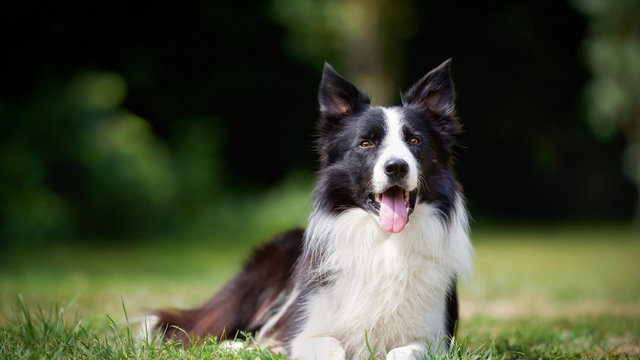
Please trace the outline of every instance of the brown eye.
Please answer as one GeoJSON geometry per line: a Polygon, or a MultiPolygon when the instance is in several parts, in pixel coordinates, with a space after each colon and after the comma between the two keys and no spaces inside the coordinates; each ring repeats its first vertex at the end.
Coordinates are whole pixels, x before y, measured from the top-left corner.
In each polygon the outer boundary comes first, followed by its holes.
{"type": "Polygon", "coordinates": [[[412,137],[410,140],[410,144],[413,145],[419,145],[421,142],[420,138],[416,137],[412,137]]]}
{"type": "Polygon", "coordinates": [[[369,141],[365,140],[359,144],[360,147],[364,149],[369,148],[373,146],[373,143],[369,141]]]}

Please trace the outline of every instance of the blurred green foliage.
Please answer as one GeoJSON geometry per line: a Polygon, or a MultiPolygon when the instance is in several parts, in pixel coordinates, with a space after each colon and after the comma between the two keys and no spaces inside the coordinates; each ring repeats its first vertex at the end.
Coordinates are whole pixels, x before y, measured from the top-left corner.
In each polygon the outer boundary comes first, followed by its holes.
{"type": "Polygon", "coordinates": [[[172,144],[157,136],[148,121],[124,109],[121,105],[127,90],[126,79],[115,73],[94,71],[79,73],[69,80],[46,85],[32,101],[16,108],[22,121],[11,124],[14,137],[0,145],[0,156],[3,166],[0,211],[3,215],[0,227],[1,238],[24,242],[55,241],[83,233],[99,234],[106,236],[138,235],[175,229],[213,200],[219,188],[217,175],[221,166],[220,143],[224,137],[220,123],[214,118],[194,119],[177,128],[172,144]]]}
{"type": "Polygon", "coordinates": [[[638,88],[638,37],[637,2],[558,1],[469,3],[374,0],[263,0],[145,5],[138,3],[102,3],[65,0],[45,3],[11,1],[0,8],[0,24],[10,38],[0,91],[0,246],[95,239],[117,243],[147,239],[192,239],[212,241],[258,241],[291,226],[305,226],[316,162],[313,146],[317,104],[315,96],[323,62],[327,61],[373,97],[373,104],[397,104],[398,93],[445,59],[453,56],[458,106],[466,130],[461,139],[459,175],[475,217],[565,220],[602,218],[629,219],[635,191],[621,173],[620,154],[627,144],[628,173],[637,174],[638,88]],[[594,76],[587,88],[590,99],[583,109],[579,96],[589,77],[579,63],[579,49],[584,40],[594,76]],[[627,138],[613,136],[608,144],[596,137],[582,118],[585,114],[596,133],[605,134],[622,127],[627,138]]]}
{"type": "Polygon", "coordinates": [[[640,227],[640,52],[640,1],[634,0],[606,1],[590,0],[573,0],[576,6],[590,18],[589,32],[585,40],[586,58],[594,75],[585,88],[587,103],[587,118],[594,132],[602,138],[611,139],[617,132],[623,131],[628,143],[624,158],[624,167],[629,177],[635,184],[638,191],[638,199],[636,213],[636,222],[640,227]]]}
{"type": "Polygon", "coordinates": [[[371,94],[377,104],[392,105],[397,95],[395,82],[403,71],[404,54],[403,47],[405,42],[416,30],[416,16],[409,0],[273,0],[272,5],[274,17],[288,28],[286,39],[287,47],[291,55],[313,65],[320,59],[330,60],[331,64],[349,75],[350,79],[371,94]]]}

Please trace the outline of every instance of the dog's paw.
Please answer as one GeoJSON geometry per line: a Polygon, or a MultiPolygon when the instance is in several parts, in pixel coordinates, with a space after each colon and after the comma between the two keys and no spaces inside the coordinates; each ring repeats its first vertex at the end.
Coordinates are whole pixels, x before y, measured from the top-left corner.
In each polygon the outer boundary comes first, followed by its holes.
{"type": "Polygon", "coordinates": [[[224,350],[228,352],[235,353],[239,352],[239,351],[247,348],[248,344],[247,343],[243,341],[238,341],[226,340],[221,342],[220,341],[219,347],[224,350]]]}
{"type": "Polygon", "coordinates": [[[345,360],[346,355],[343,347],[337,339],[330,337],[318,337],[316,338],[310,338],[296,341],[292,350],[291,358],[298,360],[345,360]]]}
{"type": "Polygon", "coordinates": [[[424,351],[424,346],[416,344],[411,344],[411,345],[395,348],[388,352],[385,360],[424,360],[426,357],[424,351]]]}

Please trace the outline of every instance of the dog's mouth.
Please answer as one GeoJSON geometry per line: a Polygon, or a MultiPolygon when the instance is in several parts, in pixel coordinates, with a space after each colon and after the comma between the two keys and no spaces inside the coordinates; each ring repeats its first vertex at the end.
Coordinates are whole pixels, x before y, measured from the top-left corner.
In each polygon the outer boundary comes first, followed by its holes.
{"type": "Polygon", "coordinates": [[[370,193],[367,199],[367,202],[372,211],[378,215],[381,227],[386,231],[392,233],[399,233],[405,228],[409,217],[413,211],[415,206],[417,195],[417,189],[410,192],[399,186],[392,186],[381,193],[370,193]]]}

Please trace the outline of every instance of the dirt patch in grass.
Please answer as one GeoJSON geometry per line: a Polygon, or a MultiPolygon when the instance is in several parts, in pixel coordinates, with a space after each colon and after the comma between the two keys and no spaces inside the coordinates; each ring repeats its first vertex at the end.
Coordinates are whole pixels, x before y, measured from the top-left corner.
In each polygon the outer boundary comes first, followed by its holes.
{"type": "Polygon", "coordinates": [[[604,300],[592,300],[579,303],[556,303],[544,298],[537,298],[518,301],[508,299],[504,299],[489,301],[475,301],[461,300],[460,309],[461,318],[470,318],[478,316],[484,316],[502,319],[537,316],[552,318],[562,317],[597,316],[601,315],[624,316],[640,317],[640,304],[626,304],[604,300]]]}

